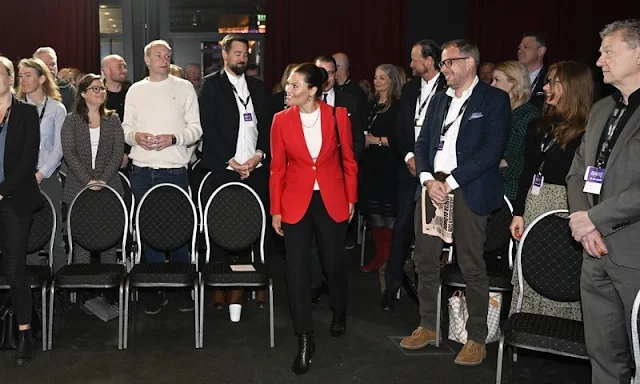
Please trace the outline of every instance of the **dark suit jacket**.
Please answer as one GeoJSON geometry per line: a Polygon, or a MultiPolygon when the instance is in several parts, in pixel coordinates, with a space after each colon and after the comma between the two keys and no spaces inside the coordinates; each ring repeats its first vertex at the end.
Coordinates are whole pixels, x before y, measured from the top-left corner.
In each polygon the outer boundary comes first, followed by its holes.
{"type": "MultiPolygon", "coordinates": [[[[396,133],[395,137],[390,137],[392,141],[389,146],[396,148],[400,159],[398,176],[400,180],[415,179],[408,170],[404,159],[409,152],[415,152],[415,131],[414,131],[416,107],[417,99],[421,89],[421,78],[415,78],[403,86],[401,96],[399,100],[399,109],[396,126],[396,133]]],[[[436,93],[447,88],[445,77],[440,74],[436,84],[436,93]]]]}
{"type": "Polygon", "coordinates": [[[343,107],[347,109],[351,123],[353,147],[353,150],[356,161],[359,162],[362,156],[365,144],[364,135],[363,115],[365,111],[359,107],[358,103],[355,97],[348,93],[344,92],[335,91],[335,107],[343,107]]]}
{"type": "MultiPolygon", "coordinates": [[[[205,77],[201,89],[199,98],[200,120],[203,132],[202,168],[214,171],[221,171],[225,169],[229,160],[234,157],[236,151],[240,113],[238,109],[235,95],[226,73],[223,69],[205,77]]],[[[264,167],[269,165],[269,139],[272,116],[269,105],[269,97],[263,84],[260,80],[245,75],[248,88],[254,108],[257,121],[258,138],[256,148],[264,152],[267,156],[262,162],[264,167]]]]}
{"type": "Polygon", "coordinates": [[[0,204],[11,202],[14,206],[15,211],[19,214],[27,214],[36,210],[41,207],[43,203],[35,176],[35,172],[38,160],[40,137],[38,115],[36,107],[18,100],[14,97],[12,103],[10,116],[6,127],[7,131],[4,153],[4,168],[5,180],[0,183],[0,193],[3,197],[0,204]]]}
{"type": "Polygon", "coordinates": [[[102,180],[115,189],[121,195],[125,195],[118,173],[122,160],[124,148],[124,133],[118,115],[114,114],[102,120],[100,124],[100,135],[98,149],[95,162],[95,170],[92,166],[92,156],[89,126],[79,114],[71,113],[66,118],[61,131],[61,138],[64,158],[68,166],[68,172],[62,195],[62,201],[67,204],[71,203],[76,194],[85,187],[92,180],[102,180]]]}
{"type": "Polygon", "coordinates": [[[543,66],[539,74],[537,82],[534,89],[532,89],[532,93],[530,98],[530,102],[534,105],[541,111],[544,104],[544,99],[545,99],[544,95],[537,96],[536,93],[543,92],[543,87],[545,83],[547,77],[548,71],[548,66],[543,66]]]}
{"type": "MultiPolygon", "coordinates": [[[[479,215],[486,215],[502,207],[504,188],[503,181],[499,168],[499,162],[502,157],[511,126],[511,111],[508,93],[480,82],[474,88],[462,118],[456,143],[457,157],[457,167],[451,173],[464,193],[464,200],[471,211],[479,215]]],[[[439,142],[448,97],[444,91],[435,95],[430,103],[421,132],[416,142],[415,149],[417,173],[427,172],[434,173],[434,160],[439,142]]]]}

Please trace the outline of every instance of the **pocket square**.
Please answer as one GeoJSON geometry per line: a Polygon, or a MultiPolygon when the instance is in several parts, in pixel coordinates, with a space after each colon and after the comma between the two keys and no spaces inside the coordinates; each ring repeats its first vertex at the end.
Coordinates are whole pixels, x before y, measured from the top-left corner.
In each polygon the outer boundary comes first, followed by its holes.
{"type": "Polygon", "coordinates": [[[480,112],[476,112],[472,113],[468,120],[471,120],[481,118],[483,117],[483,114],[480,112]]]}

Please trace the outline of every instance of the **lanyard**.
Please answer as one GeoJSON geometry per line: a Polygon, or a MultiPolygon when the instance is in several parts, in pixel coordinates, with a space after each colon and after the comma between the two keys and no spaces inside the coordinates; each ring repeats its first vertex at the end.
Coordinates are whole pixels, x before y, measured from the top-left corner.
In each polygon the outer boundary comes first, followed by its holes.
{"type": "Polygon", "coordinates": [[[371,129],[374,123],[378,116],[384,108],[384,106],[381,108],[376,105],[372,110],[372,111],[369,116],[368,121],[368,131],[371,132],[371,129]]]}
{"type": "MultiPolygon", "coordinates": [[[[48,101],[48,96],[46,96],[45,99],[44,105],[42,110],[39,116],[39,124],[41,124],[41,122],[44,116],[46,109],[48,101]]],[[[24,100],[26,102],[28,102],[26,96],[24,100]]]]}
{"type": "MultiPolygon", "coordinates": [[[[426,99],[419,105],[416,116],[415,117],[416,123],[420,117],[422,113],[422,112],[428,103],[429,101],[435,93],[437,86],[437,80],[436,83],[434,83],[432,88],[426,99]]],[[[421,94],[421,88],[418,93],[417,106],[419,102],[420,104],[421,94]]]]}
{"type": "Polygon", "coordinates": [[[441,132],[441,136],[444,136],[454,123],[463,115],[465,111],[470,98],[471,97],[467,98],[461,107],[456,118],[447,124],[444,124],[450,108],[452,100],[452,97],[448,97],[447,105],[443,119],[443,126],[441,132]]]}
{"type": "Polygon", "coordinates": [[[548,152],[556,143],[556,138],[551,136],[551,138],[549,141],[550,135],[548,131],[544,133],[544,135],[540,145],[540,149],[541,153],[543,156],[543,160],[540,165],[538,169],[538,174],[542,175],[542,170],[544,166],[545,162],[544,158],[544,154],[548,152]]]}
{"type": "Polygon", "coordinates": [[[608,128],[606,138],[602,144],[597,158],[596,165],[598,168],[602,168],[605,164],[610,154],[611,150],[609,147],[612,138],[616,130],[621,118],[626,111],[626,106],[620,106],[620,102],[614,109],[608,120],[607,126],[608,128]]]}
{"type": "MultiPolygon", "coordinates": [[[[532,81],[531,90],[533,91],[537,85],[538,81],[539,83],[540,76],[542,72],[542,67],[536,76],[533,82],[532,81]]],[[[535,95],[534,91],[533,93],[532,91],[532,95],[535,95]]]]}
{"type": "Polygon", "coordinates": [[[6,111],[3,118],[2,122],[0,124],[0,132],[2,132],[2,131],[7,124],[8,126],[8,124],[7,120],[11,109],[11,104],[6,111]]]}
{"type": "Polygon", "coordinates": [[[245,112],[247,111],[247,107],[251,98],[251,97],[250,93],[249,95],[246,99],[246,101],[243,100],[239,95],[237,91],[235,86],[232,84],[231,84],[233,91],[236,96],[240,102],[243,106],[245,110],[245,112]]]}

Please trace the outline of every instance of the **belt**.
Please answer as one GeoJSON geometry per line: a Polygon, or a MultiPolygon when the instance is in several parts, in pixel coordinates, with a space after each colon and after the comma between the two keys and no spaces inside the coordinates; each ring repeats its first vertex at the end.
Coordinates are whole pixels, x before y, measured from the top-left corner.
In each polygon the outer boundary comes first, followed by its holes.
{"type": "Polygon", "coordinates": [[[163,168],[147,167],[143,167],[137,166],[132,164],[132,168],[137,169],[141,169],[160,170],[182,170],[187,168],[186,166],[182,167],[172,168],[163,168]]]}
{"type": "Polygon", "coordinates": [[[441,172],[437,172],[433,174],[433,176],[435,180],[440,182],[444,182],[448,176],[450,176],[451,175],[441,172]]]}

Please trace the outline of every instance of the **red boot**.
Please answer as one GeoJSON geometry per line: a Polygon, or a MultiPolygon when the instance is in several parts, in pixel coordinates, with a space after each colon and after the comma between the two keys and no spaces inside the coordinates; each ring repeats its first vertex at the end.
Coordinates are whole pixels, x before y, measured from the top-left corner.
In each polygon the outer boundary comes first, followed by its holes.
{"type": "Polygon", "coordinates": [[[372,232],[375,248],[375,256],[373,260],[368,264],[362,267],[361,270],[363,272],[370,272],[379,270],[386,261],[388,257],[390,244],[390,236],[388,236],[387,231],[391,232],[388,228],[380,227],[372,227],[372,232]]]}

